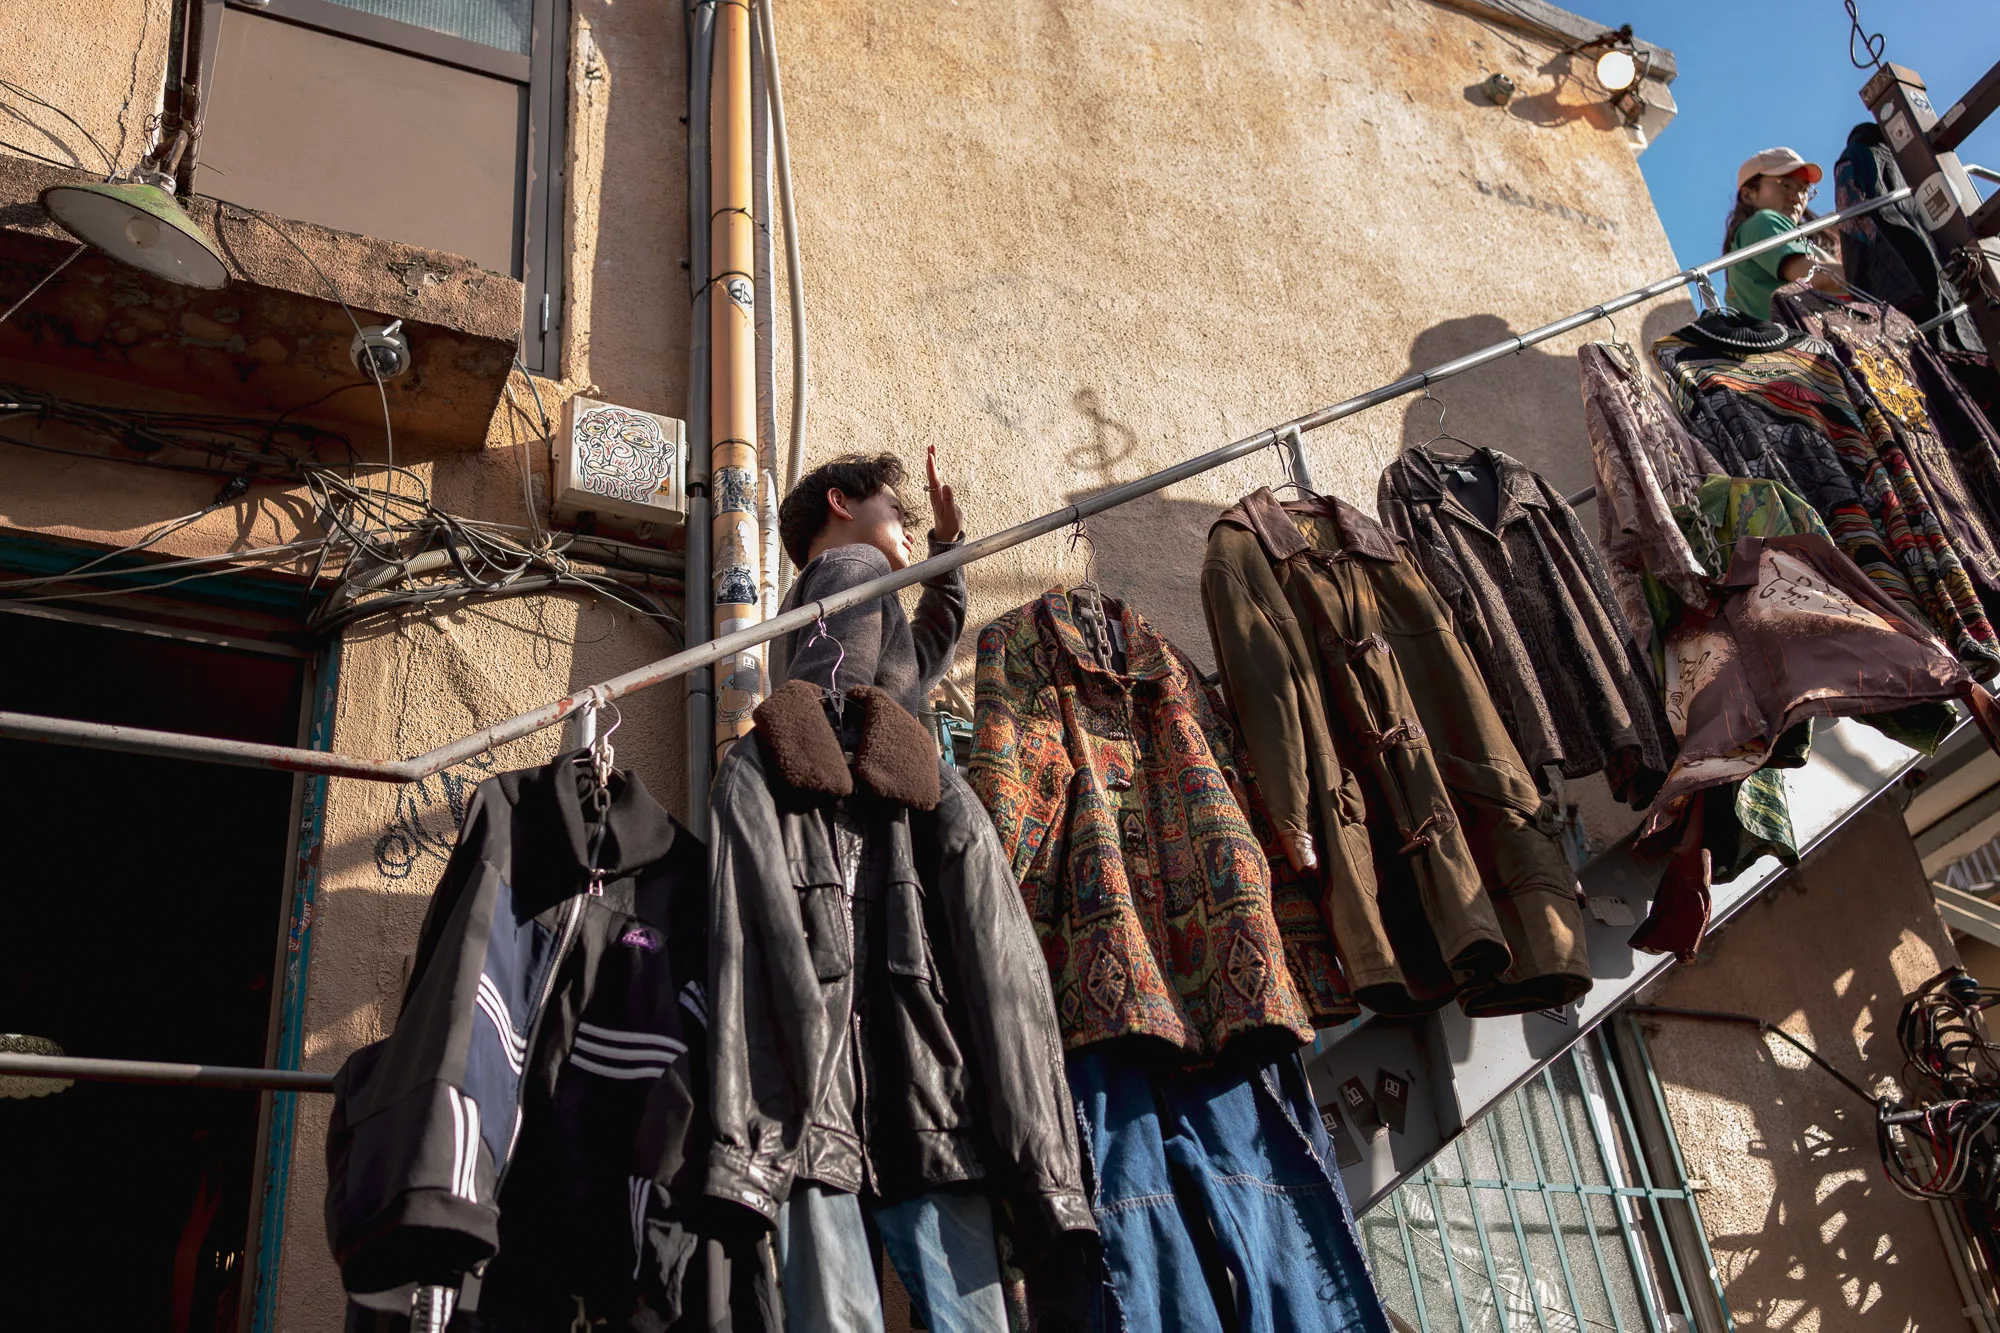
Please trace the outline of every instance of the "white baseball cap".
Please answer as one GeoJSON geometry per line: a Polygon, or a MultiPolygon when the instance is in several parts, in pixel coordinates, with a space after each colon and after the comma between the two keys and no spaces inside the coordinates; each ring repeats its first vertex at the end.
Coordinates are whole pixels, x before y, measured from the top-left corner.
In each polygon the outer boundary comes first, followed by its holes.
{"type": "Polygon", "coordinates": [[[1774,147],[1759,152],[1744,162],[1738,170],[1739,189],[1757,175],[1781,177],[1804,173],[1808,184],[1817,184],[1823,179],[1823,171],[1818,165],[1806,161],[1794,150],[1788,147],[1774,147]]]}

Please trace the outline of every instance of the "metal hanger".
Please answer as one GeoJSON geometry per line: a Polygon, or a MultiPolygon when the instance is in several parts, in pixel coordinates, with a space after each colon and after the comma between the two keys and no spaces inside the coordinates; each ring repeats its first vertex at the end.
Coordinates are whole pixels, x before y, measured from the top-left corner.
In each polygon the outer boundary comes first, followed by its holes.
{"type": "Polygon", "coordinates": [[[1609,340],[1600,340],[1600,345],[1604,346],[1620,361],[1628,372],[1638,373],[1639,361],[1638,354],[1630,343],[1624,339],[1616,321],[1615,313],[1599,306],[1600,317],[1610,326],[1609,340]]]}
{"type": "Polygon", "coordinates": [[[1073,525],[1068,536],[1068,549],[1073,555],[1079,542],[1086,546],[1084,579],[1068,587],[1068,595],[1075,620],[1101,666],[1110,671],[1119,671],[1123,648],[1122,623],[1111,615],[1105,605],[1104,595],[1095,578],[1095,544],[1085,524],[1080,517],[1073,525]]]}
{"type": "Polygon", "coordinates": [[[1695,284],[1704,306],[1703,314],[1717,313],[1726,314],[1737,314],[1734,308],[1729,306],[1718,296],[1708,273],[1704,272],[1696,275],[1695,284]]]}
{"type": "Polygon", "coordinates": [[[844,720],[845,690],[839,686],[839,672],[845,658],[844,644],[829,631],[822,613],[816,609],[814,634],[803,647],[809,648],[823,639],[833,642],[839,653],[826,686],[821,687],[826,700],[833,706],[836,720],[844,720]]]}
{"type": "Polygon", "coordinates": [[[614,717],[610,727],[600,730],[589,747],[589,760],[597,787],[607,792],[614,767],[615,753],[610,737],[623,724],[622,711],[615,702],[606,702],[601,707],[610,709],[614,717]]]}
{"type": "Polygon", "coordinates": [[[1094,541],[1084,521],[1079,518],[1073,523],[1066,540],[1067,550],[1072,557],[1076,552],[1079,541],[1086,547],[1084,578],[1069,586],[1071,591],[1085,591],[1101,596],[1101,591],[1095,577],[1095,552],[1094,541]]]}
{"type": "Polygon", "coordinates": [[[582,751],[571,761],[585,769],[592,785],[588,796],[594,806],[596,815],[601,816],[609,801],[609,786],[616,755],[609,736],[622,724],[622,712],[615,703],[609,703],[594,695],[584,704],[579,727],[583,744],[582,751]],[[608,729],[600,729],[601,711],[608,707],[616,717],[608,729]]]}
{"type": "Polygon", "coordinates": [[[1312,498],[1317,496],[1302,448],[1302,432],[1296,426],[1287,428],[1274,439],[1271,448],[1278,449],[1287,479],[1271,489],[1274,494],[1289,488],[1294,489],[1303,497],[1312,498]]]}
{"type": "Polygon", "coordinates": [[[1477,453],[1477,448],[1461,438],[1451,434],[1445,430],[1446,405],[1432,393],[1426,384],[1421,401],[1428,401],[1437,408],[1438,414],[1437,433],[1418,447],[1428,452],[1439,440],[1449,440],[1465,448],[1468,452],[1465,459],[1454,459],[1449,454],[1439,456],[1452,461],[1470,461],[1477,453]]]}

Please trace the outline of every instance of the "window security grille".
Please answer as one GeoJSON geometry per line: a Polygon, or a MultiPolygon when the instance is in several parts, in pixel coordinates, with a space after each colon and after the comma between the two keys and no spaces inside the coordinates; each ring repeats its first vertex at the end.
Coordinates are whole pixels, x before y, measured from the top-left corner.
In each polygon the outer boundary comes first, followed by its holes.
{"type": "Polygon", "coordinates": [[[1643,1067],[1630,1097],[1601,1031],[1579,1044],[1479,1120],[1420,1173],[1359,1219],[1364,1242],[1385,1302],[1403,1325],[1420,1333],[1675,1333],[1734,1328],[1700,1226],[1699,1216],[1639,1029],[1629,1024],[1624,1032],[1643,1067]],[[1671,1160],[1664,1179],[1656,1172],[1661,1155],[1643,1153],[1634,1109],[1650,1117],[1651,1140],[1669,1145],[1671,1160]]]}

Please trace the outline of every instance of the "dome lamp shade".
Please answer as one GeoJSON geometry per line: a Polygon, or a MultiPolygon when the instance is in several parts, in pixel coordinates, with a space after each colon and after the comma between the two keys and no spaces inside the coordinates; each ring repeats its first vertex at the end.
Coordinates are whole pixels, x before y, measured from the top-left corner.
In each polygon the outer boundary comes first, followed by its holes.
{"type": "Polygon", "coordinates": [[[43,209],[71,235],[118,260],[177,284],[211,290],[226,287],[231,274],[218,249],[166,190],[145,180],[53,186],[39,196],[43,209]]]}
{"type": "Polygon", "coordinates": [[[1615,46],[1602,52],[1597,58],[1595,70],[1599,84],[1608,92],[1618,93],[1630,88],[1637,80],[1639,74],[1638,63],[1632,51],[1626,47],[1615,46]]]}

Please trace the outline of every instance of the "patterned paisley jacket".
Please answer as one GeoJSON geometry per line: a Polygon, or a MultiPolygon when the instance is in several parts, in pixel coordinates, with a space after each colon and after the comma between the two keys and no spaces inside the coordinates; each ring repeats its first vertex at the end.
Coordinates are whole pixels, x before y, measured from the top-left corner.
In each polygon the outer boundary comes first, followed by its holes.
{"type": "Polygon", "coordinates": [[[988,625],[979,637],[975,739],[969,781],[995,821],[1042,941],[1067,1049],[1131,1034],[1154,1037],[1202,1059],[1243,1038],[1287,1049],[1311,1039],[1312,1029],[1356,1014],[1312,888],[1276,860],[1271,823],[1253,794],[1235,729],[1221,700],[1188,660],[1130,608],[1105,599],[1123,629],[1127,671],[1104,670],[1077,628],[1065,589],[1058,588],[988,625]]]}

